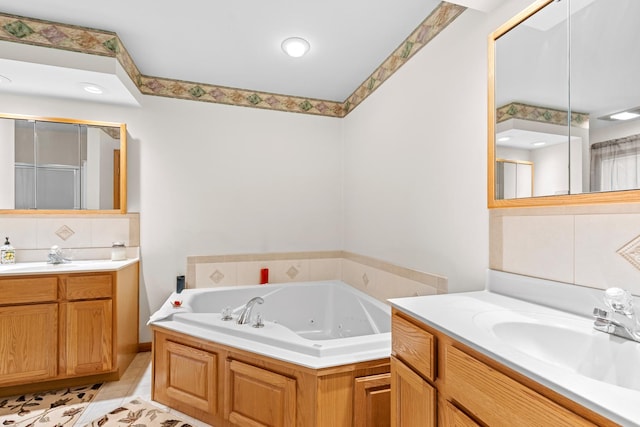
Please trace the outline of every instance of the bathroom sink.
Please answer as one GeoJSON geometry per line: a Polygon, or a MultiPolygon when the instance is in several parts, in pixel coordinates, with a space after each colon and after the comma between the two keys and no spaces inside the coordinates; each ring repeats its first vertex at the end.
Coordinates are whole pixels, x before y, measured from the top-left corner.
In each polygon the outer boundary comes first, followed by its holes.
{"type": "Polygon", "coordinates": [[[600,381],[626,388],[640,391],[640,371],[636,368],[640,357],[640,343],[628,340],[594,330],[592,320],[569,314],[566,315],[506,310],[493,310],[479,313],[474,316],[475,324],[499,340],[503,344],[527,357],[535,358],[546,363],[568,369],[578,374],[600,381]]]}
{"type": "Polygon", "coordinates": [[[91,271],[99,271],[103,270],[107,271],[117,269],[127,264],[130,260],[121,261],[101,260],[74,260],[69,262],[58,264],[52,264],[45,262],[23,262],[11,264],[0,265],[0,275],[5,274],[9,275],[28,274],[57,273],[91,271]]]}

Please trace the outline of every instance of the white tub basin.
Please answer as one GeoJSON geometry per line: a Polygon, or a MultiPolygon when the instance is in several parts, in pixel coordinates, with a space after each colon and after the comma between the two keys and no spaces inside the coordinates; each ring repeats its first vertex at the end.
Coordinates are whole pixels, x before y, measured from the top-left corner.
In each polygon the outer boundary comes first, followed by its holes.
{"type": "Polygon", "coordinates": [[[593,320],[569,314],[563,315],[553,315],[545,313],[504,310],[493,310],[475,314],[474,319],[476,325],[522,354],[556,366],[562,367],[589,378],[626,388],[640,391],[640,370],[636,368],[640,362],[640,344],[632,341],[594,330],[593,320]]]}

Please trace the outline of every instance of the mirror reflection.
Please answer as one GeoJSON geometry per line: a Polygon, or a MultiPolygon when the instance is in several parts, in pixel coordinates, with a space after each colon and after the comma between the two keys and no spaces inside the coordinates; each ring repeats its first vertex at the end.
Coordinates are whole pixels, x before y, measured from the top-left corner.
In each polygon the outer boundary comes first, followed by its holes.
{"type": "Polygon", "coordinates": [[[494,192],[496,200],[640,189],[640,85],[636,84],[640,71],[640,27],[636,22],[640,12],[640,2],[633,0],[560,0],[547,3],[543,8],[495,39],[494,111],[495,115],[494,178],[494,192]],[[504,168],[505,163],[529,162],[532,166],[532,175],[515,173],[504,168]],[[505,191],[509,188],[528,187],[522,179],[531,179],[531,192],[505,191]]]}
{"type": "Polygon", "coordinates": [[[6,118],[0,118],[0,148],[4,174],[3,192],[0,198],[0,209],[11,210],[61,210],[124,211],[125,207],[122,190],[126,177],[121,175],[125,161],[123,157],[123,125],[94,122],[66,121],[56,121],[52,119],[6,118]]]}

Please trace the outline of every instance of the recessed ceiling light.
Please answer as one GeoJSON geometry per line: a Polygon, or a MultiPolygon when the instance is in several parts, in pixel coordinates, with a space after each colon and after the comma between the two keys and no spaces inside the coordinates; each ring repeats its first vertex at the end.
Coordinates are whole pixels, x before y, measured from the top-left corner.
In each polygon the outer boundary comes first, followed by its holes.
{"type": "Polygon", "coordinates": [[[284,40],[281,46],[284,52],[288,55],[295,58],[300,57],[306,54],[310,49],[310,45],[308,41],[302,38],[296,37],[292,37],[284,40]]]}
{"type": "Polygon", "coordinates": [[[507,136],[503,137],[501,137],[496,140],[499,142],[505,142],[510,140],[511,138],[507,136]]]}
{"type": "Polygon", "coordinates": [[[4,76],[0,75],[0,84],[7,84],[12,82],[11,79],[8,78],[4,76]]]}
{"type": "Polygon", "coordinates": [[[640,117],[640,114],[626,111],[619,113],[610,115],[610,118],[616,120],[628,120],[640,117]]]}
{"type": "Polygon", "coordinates": [[[544,141],[539,141],[537,142],[533,142],[532,145],[537,147],[546,145],[546,142],[544,141]]]}
{"type": "Polygon", "coordinates": [[[96,84],[83,82],[84,83],[80,83],[84,90],[89,93],[94,94],[101,94],[105,92],[104,88],[96,84]]]}

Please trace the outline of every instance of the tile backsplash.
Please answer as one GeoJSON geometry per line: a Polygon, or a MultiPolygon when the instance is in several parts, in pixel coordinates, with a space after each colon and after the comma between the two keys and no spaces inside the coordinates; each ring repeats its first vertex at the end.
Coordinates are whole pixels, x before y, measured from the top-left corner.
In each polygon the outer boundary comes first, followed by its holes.
{"type": "Polygon", "coordinates": [[[253,254],[187,257],[187,287],[198,288],[258,284],[260,277],[260,269],[269,268],[269,283],[283,283],[326,280],[341,280],[381,300],[407,296],[428,295],[447,292],[447,279],[443,277],[408,269],[371,258],[343,251],[327,251],[323,252],[305,252],[266,254],[253,254]]]}
{"type": "Polygon", "coordinates": [[[603,289],[614,286],[630,290],[634,295],[640,295],[640,204],[611,204],[594,206],[520,209],[496,209],[491,212],[490,231],[490,268],[498,270],[594,288],[603,289]]]}
{"type": "Polygon", "coordinates": [[[46,215],[0,215],[0,237],[9,236],[12,245],[16,248],[16,261],[23,262],[44,261],[51,246],[56,245],[67,251],[74,259],[105,259],[110,257],[110,249],[113,241],[123,241],[127,247],[129,257],[138,256],[139,238],[139,214],[134,213],[123,215],[118,214],[46,215]]]}

